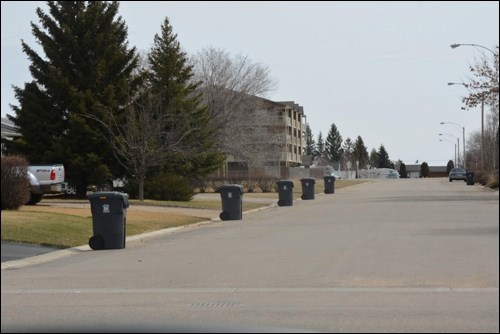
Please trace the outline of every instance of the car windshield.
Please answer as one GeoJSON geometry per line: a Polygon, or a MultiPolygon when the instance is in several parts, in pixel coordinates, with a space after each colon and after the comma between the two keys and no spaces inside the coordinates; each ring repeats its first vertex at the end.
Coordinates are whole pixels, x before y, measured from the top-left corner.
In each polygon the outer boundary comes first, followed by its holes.
{"type": "Polygon", "coordinates": [[[462,172],[465,173],[465,170],[462,168],[453,168],[451,171],[451,172],[456,173],[462,172]]]}

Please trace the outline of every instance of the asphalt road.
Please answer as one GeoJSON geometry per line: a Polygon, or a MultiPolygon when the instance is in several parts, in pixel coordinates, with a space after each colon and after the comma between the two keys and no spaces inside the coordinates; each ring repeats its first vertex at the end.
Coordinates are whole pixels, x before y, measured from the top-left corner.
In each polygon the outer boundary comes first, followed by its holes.
{"type": "Polygon", "coordinates": [[[37,261],[22,260],[2,263],[1,300],[1,332],[258,332],[494,332],[499,332],[499,208],[498,193],[444,179],[384,180],[337,190],[335,194],[319,195],[313,200],[296,201],[292,207],[274,207],[246,214],[238,221],[219,221],[128,239],[126,249],[93,251],[86,247],[50,253],[53,257],[37,261]]]}

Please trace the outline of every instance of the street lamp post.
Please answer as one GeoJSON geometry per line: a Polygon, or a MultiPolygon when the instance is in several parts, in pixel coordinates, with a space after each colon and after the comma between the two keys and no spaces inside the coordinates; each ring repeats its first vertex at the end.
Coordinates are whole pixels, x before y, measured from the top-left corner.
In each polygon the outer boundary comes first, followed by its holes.
{"type": "MultiPolygon", "coordinates": [[[[484,169],[484,162],[485,164],[484,157],[484,93],[482,93],[481,96],[481,168],[484,169]]],[[[455,43],[450,45],[451,48],[454,49],[460,46],[470,46],[484,49],[490,52],[496,57],[496,53],[492,50],[482,45],[469,43],[470,44],[456,43],[455,43]]],[[[459,84],[463,85],[467,88],[467,85],[462,83],[448,83],[448,85],[459,84]]]]}
{"type": "MultiPolygon", "coordinates": [[[[483,170],[484,168],[484,119],[484,95],[482,95],[481,102],[481,164],[483,170]]],[[[468,86],[467,84],[455,82],[448,82],[448,85],[462,85],[467,88],[468,86]]],[[[464,45],[466,44],[461,44],[464,45]]]]}
{"type": "Polygon", "coordinates": [[[482,45],[474,44],[469,44],[455,43],[450,45],[451,48],[454,49],[460,46],[468,46],[479,47],[487,50],[493,54],[495,55],[495,52],[492,50],[482,45]]]}
{"type": "Polygon", "coordinates": [[[463,154],[462,152],[463,160],[463,168],[466,169],[466,156],[465,131],[465,127],[457,123],[453,122],[440,122],[441,125],[446,124],[452,124],[460,127],[461,129],[462,127],[463,141],[463,154]]]}
{"type": "Polygon", "coordinates": [[[449,140],[445,139],[439,139],[440,142],[445,141],[449,142],[453,144],[454,144],[454,149],[455,147],[454,151],[455,155],[455,166],[459,165],[457,163],[457,144],[449,140]]]}
{"type": "Polygon", "coordinates": [[[459,150],[460,148],[459,141],[459,137],[456,136],[452,134],[446,133],[439,133],[439,137],[440,136],[446,135],[451,136],[457,139],[457,165],[461,164],[460,163],[460,154],[459,150]]]}

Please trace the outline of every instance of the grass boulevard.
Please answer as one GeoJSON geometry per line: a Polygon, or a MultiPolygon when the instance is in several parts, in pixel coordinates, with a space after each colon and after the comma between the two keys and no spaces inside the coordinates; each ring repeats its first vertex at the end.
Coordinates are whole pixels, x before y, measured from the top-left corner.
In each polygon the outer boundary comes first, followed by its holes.
{"type": "MultiPolygon", "coordinates": [[[[92,217],[89,200],[60,199],[56,198],[44,199],[38,204],[34,206],[23,206],[17,210],[2,210],[1,219],[2,241],[7,241],[42,245],[60,248],[66,248],[79,246],[87,244],[89,239],[92,235],[92,217]]],[[[131,236],[163,229],[193,224],[208,220],[217,217],[221,207],[221,200],[219,194],[210,194],[214,196],[209,196],[187,202],[139,200],[130,200],[126,215],[126,235],[131,236]]],[[[243,197],[243,211],[247,211],[276,203],[279,197],[277,192],[270,193],[245,193],[243,197]],[[270,200],[259,202],[245,201],[245,198],[257,198],[270,200]]],[[[334,188],[338,189],[365,182],[367,180],[337,180],[334,188]]],[[[300,182],[294,182],[294,199],[300,198],[301,191],[300,182]]],[[[316,184],[316,192],[323,192],[322,184],[316,184]]]]}

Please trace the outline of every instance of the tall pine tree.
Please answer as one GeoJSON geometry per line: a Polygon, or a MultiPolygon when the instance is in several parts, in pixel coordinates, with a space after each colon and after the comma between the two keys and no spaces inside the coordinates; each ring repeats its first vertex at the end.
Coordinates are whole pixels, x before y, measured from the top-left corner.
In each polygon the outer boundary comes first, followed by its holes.
{"type": "Polygon", "coordinates": [[[217,169],[223,162],[223,155],[214,149],[215,135],[216,128],[210,127],[210,114],[207,107],[201,104],[201,95],[195,92],[200,83],[193,81],[193,66],[188,64],[188,58],[182,50],[167,17],[161,28],[161,34],[156,34],[154,38],[154,44],[148,55],[149,67],[149,82],[151,91],[161,97],[161,102],[167,121],[165,143],[171,151],[166,169],[179,175],[188,176],[203,176],[217,169]]]}
{"type": "Polygon", "coordinates": [[[309,124],[306,124],[306,131],[305,135],[306,143],[306,153],[304,154],[308,155],[313,156],[316,149],[316,144],[314,140],[312,132],[310,127],[309,124]]]}
{"type": "Polygon", "coordinates": [[[119,6],[118,2],[90,1],[47,1],[49,14],[37,7],[37,13],[41,26],[32,23],[32,32],[45,54],[39,54],[22,40],[23,50],[31,63],[30,70],[33,80],[22,87],[14,87],[15,95],[20,105],[11,106],[16,115],[11,118],[23,136],[9,144],[9,149],[25,155],[31,163],[53,162],[65,164],[67,178],[77,189],[78,195],[84,195],[88,184],[103,182],[112,175],[111,170],[118,171],[118,166],[111,147],[102,134],[101,125],[107,123],[109,110],[117,110],[127,104],[131,86],[131,74],[135,67],[137,60],[135,48],[129,49],[127,45],[127,29],[121,17],[116,18],[119,6]]]}
{"type": "Polygon", "coordinates": [[[358,136],[354,144],[353,156],[356,161],[359,161],[359,168],[362,169],[366,168],[366,167],[368,163],[368,152],[363,140],[360,135],[358,136]]]}
{"type": "Polygon", "coordinates": [[[342,155],[342,137],[339,132],[335,124],[333,122],[327,136],[325,143],[325,149],[327,158],[332,162],[340,162],[342,155]]]}
{"type": "Polygon", "coordinates": [[[378,152],[377,151],[378,157],[378,163],[377,167],[380,168],[393,168],[393,165],[389,158],[389,156],[384,146],[385,145],[380,145],[378,152]]]}
{"type": "Polygon", "coordinates": [[[325,144],[323,136],[321,130],[318,135],[317,143],[315,153],[315,159],[320,159],[324,156],[325,152],[325,144]]]}

